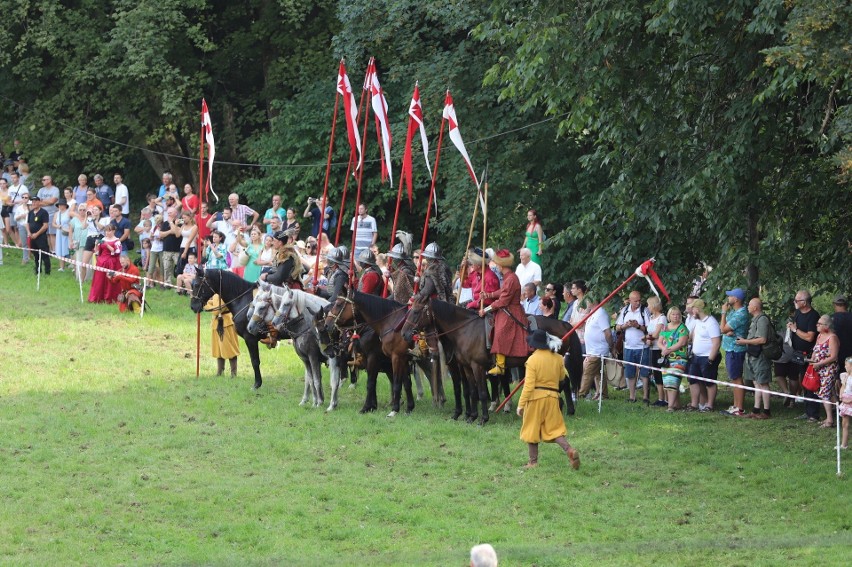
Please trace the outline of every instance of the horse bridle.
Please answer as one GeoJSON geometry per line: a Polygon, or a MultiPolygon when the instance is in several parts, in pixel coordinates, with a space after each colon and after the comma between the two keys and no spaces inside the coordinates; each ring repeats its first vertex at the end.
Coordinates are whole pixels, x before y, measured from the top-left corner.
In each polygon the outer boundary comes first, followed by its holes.
{"type": "MultiPolygon", "coordinates": [[[[197,285],[200,287],[203,283],[210,291],[219,296],[220,302],[218,306],[208,309],[202,307],[202,311],[207,312],[220,311],[227,309],[230,311],[229,305],[238,300],[247,294],[252,292],[257,288],[256,284],[252,287],[228,301],[222,303],[221,286],[221,278],[220,281],[220,290],[218,291],[212,287],[207,278],[207,274],[205,270],[197,285]]],[[[253,304],[250,302],[242,309],[234,314],[233,310],[231,314],[235,317],[243,310],[247,309],[253,304]]],[[[195,294],[194,288],[191,292],[191,297],[196,300],[201,301],[201,297],[195,294]]]]}

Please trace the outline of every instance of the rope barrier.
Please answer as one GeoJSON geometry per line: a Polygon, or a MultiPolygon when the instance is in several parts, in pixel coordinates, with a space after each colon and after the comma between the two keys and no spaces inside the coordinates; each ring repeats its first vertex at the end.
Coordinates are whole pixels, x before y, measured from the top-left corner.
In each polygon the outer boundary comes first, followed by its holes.
{"type": "MultiPolygon", "coordinates": [[[[675,375],[680,377],[733,388],[738,388],[748,391],[764,393],[783,398],[789,398],[795,400],[798,396],[770,390],[763,390],[747,386],[743,384],[737,384],[730,382],[726,382],[689,374],[676,370],[666,370],[667,374],[675,375]]],[[[631,362],[607,356],[590,355],[584,354],[584,358],[599,358],[601,362],[601,378],[598,393],[603,391],[604,370],[606,361],[612,361],[624,365],[631,365],[637,368],[643,368],[652,371],[662,371],[663,369],[639,363],[631,362]]],[[[836,447],[835,445],[837,468],[836,472],[838,476],[842,474],[841,467],[840,436],[841,438],[839,404],[840,403],[820,400],[816,400],[813,402],[834,405],[835,415],[834,423],[836,431],[836,447]]],[[[603,396],[598,394],[598,412],[602,411],[603,396]]],[[[649,375],[646,379],[650,379],[649,375]]]]}

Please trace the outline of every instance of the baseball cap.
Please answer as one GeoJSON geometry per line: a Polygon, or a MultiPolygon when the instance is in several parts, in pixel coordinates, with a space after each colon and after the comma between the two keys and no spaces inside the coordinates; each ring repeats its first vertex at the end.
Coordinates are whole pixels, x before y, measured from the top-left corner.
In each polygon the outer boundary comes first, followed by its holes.
{"type": "Polygon", "coordinates": [[[745,295],[746,297],[745,291],[741,288],[735,288],[725,292],[727,296],[731,296],[735,297],[741,301],[741,302],[745,301],[745,295]]]}

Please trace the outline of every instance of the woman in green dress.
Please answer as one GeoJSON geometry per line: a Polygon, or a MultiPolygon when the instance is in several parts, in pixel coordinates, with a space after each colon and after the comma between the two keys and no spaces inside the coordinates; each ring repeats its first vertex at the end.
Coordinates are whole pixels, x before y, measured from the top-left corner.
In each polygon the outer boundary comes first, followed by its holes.
{"type": "Polygon", "coordinates": [[[540,265],[541,263],[540,258],[542,251],[542,246],[544,239],[544,233],[536,210],[530,209],[527,214],[528,223],[525,232],[525,240],[524,247],[528,248],[531,252],[531,257],[532,261],[540,265]]]}

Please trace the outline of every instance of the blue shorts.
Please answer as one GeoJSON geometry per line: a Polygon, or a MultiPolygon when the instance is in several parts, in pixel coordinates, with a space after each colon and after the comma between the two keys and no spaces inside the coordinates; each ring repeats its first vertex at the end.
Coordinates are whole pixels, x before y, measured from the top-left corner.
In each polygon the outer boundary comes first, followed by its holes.
{"type": "Polygon", "coordinates": [[[726,368],[728,375],[731,380],[738,379],[742,379],[744,375],[744,365],[746,352],[733,352],[729,351],[725,353],[726,368]]]}
{"type": "MultiPolygon", "coordinates": [[[[650,349],[646,348],[640,349],[625,349],[623,359],[627,363],[636,363],[651,366],[650,353],[650,349]]],[[[624,374],[626,379],[635,379],[638,369],[640,377],[647,377],[651,371],[647,368],[638,368],[630,364],[624,364],[624,374]]]]}
{"type": "MultiPolygon", "coordinates": [[[[713,380],[717,379],[719,362],[721,362],[721,357],[718,353],[713,363],[709,361],[708,357],[704,356],[693,356],[689,363],[688,374],[695,376],[699,376],[713,380]]],[[[710,383],[690,377],[687,382],[691,385],[696,384],[703,384],[716,387],[715,383],[710,383]]]]}

